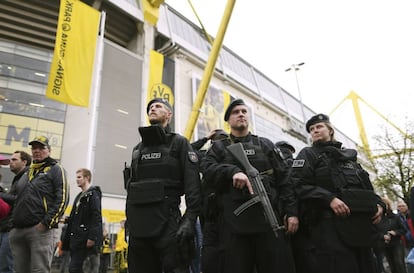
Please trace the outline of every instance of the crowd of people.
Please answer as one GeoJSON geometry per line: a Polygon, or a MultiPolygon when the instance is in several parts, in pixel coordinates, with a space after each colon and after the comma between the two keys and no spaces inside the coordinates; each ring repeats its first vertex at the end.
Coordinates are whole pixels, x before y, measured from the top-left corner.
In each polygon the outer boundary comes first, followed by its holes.
{"type": "Polygon", "coordinates": [[[15,151],[10,158],[10,169],[15,175],[9,190],[0,194],[0,198],[9,203],[12,209],[6,218],[1,219],[1,248],[4,252],[0,255],[1,259],[1,272],[14,272],[18,273],[35,272],[50,272],[52,259],[56,245],[56,230],[60,219],[66,208],[69,196],[69,189],[67,183],[65,170],[56,160],[50,157],[51,148],[47,137],[39,136],[30,142],[32,156],[23,151],[15,151]]]}
{"type": "MultiPolygon", "coordinates": [[[[230,126],[230,132],[217,128],[198,141],[191,143],[181,135],[172,131],[170,125],[174,111],[167,100],[155,97],[147,104],[148,126],[139,127],[141,141],[133,148],[131,161],[124,171],[124,186],[127,193],[125,229],[121,239],[128,254],[120,258],[131,273],[361,273],[385,273],[387,264],[391,273],[412,273],[405,260],[414,245],[414,231],[408,206],[402,199],[398,203],[398,213],[394,213],[391,201],[387,197],[376,195],[368,174],[357,161],[357,151],[344,147],[335,137],[335,130],[326,114],[318,114],[307,120],[306,125],[312,144],[298,151],[286,141],[273,142],[267,138],[251,134],[249,127],[249,109],[241,98],[233,100],[224,112],[224,120],[230,126]],[[239,145],[242,150],[242,156],[230,151],[239,145]]],[[[91,267],[87,272],[101,272],[99,264],[106,265],[104,246],[108,239],[103,228],[101,206],[102,192],[99,186],[92,184],[92,172],[82,167],[76,173],[76,181],[80,191],[74,199],[70,215],[63,215],[69,201],[69,190],[64,169],[50,154],[51,149],[48,138],[40,135],[30,142],[32,154],[17,150],[10,159],[0,157],[0,165],[10,165],[10,170],[15,174],[10,190],[0,193],[0,273],[50,272],[52,259],[56,246],[56,232],[59,222],[64,225],[59,246],[60,255],[66,252],[69,273],[84,272],[86,259],[91,267]]]]}

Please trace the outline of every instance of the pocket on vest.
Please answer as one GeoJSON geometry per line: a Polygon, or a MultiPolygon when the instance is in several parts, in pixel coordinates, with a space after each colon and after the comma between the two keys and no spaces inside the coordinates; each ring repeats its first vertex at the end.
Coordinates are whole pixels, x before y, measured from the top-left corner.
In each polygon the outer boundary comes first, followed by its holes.
{"type": "Polygon", "coordinates": [[[164,186],[161,182],[151,181],[147,182],[131,183],[128,190],[127,203],[127,212],[128,224],[131,236],[136,237],[150,237],[159,236],[168,220],[169,215],[167,202],[164,201],[164,186]]]}
{"type": "Polygon", "coordinates": [[[373,191],[358,189],[345,189],[341,191],[340,198],[347,204],[351,211],[351,215],[347,217],[335,217],[335,226],[339,236],[346,245],[353,247],[368,247],[373,246],[375,240],[375,236],[377,232],[377,227],[372,222],[372,218],[377,211],[377,206],[378,200],[376,195],[373,191]]]}
{"type": "Polygon", "coordinates": [[[369,214],[371,217],[374,216],[377,211],[378,198],[374,192],[370,190],[358,189],[342,189],[339,196],[342,201],[345,202],[350,209],[352,214],[353,212],[357,212],[369,214]]]}
{"type": "Polygon", "coordinates": [[[165,195],[164,192],[164,185],[159,181],[150,181],[146,182],[132,182],[129,186],[127,200],[127,204],[147,204],[159,202],[163,201],[165,195]]]}

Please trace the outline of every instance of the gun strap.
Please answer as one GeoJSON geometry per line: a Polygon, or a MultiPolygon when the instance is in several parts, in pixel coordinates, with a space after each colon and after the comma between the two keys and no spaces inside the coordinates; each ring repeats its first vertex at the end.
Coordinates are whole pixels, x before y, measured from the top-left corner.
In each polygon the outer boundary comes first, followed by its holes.
{"type": "Polygon", "coordinates": [[[274,171],[272,167],[271,169],[269,169],[259,173],[259,175],[273,175],[274,171]]]}
{"type": "Polygon", "coordinates": [[[237,216],[238,216],[244,211],[253,205],[257,203],[260,203],[260,199],[258,195],[254,196],[256,197],[253,197],[241,205],[232,212],[237,216]]]}

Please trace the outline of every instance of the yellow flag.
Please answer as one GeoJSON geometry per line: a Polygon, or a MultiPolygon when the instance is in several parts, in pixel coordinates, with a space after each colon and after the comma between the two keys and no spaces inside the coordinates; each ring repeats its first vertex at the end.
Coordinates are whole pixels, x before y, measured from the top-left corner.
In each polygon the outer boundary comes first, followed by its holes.
{"type": "Polygon", "coordinates": [[[147,102],[154,98],[161,98],[165,99],[174,107],[174,90],[175,68],[175,62],[167,57],[157,52],[158,51],[151,50],[150,53],[149,76],[147,98],[147,102]]]}
{"type": "Polygon", "coordinates": [[[89,97],[93,73],[95,53],[100,21],[100,12],[78,0],[61,0],[58,22],[54,54],[51,66],[46,94],[48,98],[53,99],[68,104],[87,107],[89,104],[89,97]]]}

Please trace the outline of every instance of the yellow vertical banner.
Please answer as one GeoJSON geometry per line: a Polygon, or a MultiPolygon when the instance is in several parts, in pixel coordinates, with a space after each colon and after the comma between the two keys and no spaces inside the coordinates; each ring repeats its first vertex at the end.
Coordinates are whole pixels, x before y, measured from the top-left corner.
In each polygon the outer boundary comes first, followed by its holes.
{"type": "Polygon", "coordinates": [[[148,103],[151,99],[159,97],[165,99],[174,107],[174,93],[175,63],[170,59],[161,54],[154,50],[150,50],[150,54],[149,73],[148,86],[147,101],[148,103]]]}
{"type": "Polygon", "coordinates": [[[92,80],[96,47],[100,20],[100,12],[78,0],[61,0],[57,29],[56,39],[53,59],[52,61],[46,93],[46,97],[68,104],[87,107],[89,106],[89,98],[92,80]]]}

